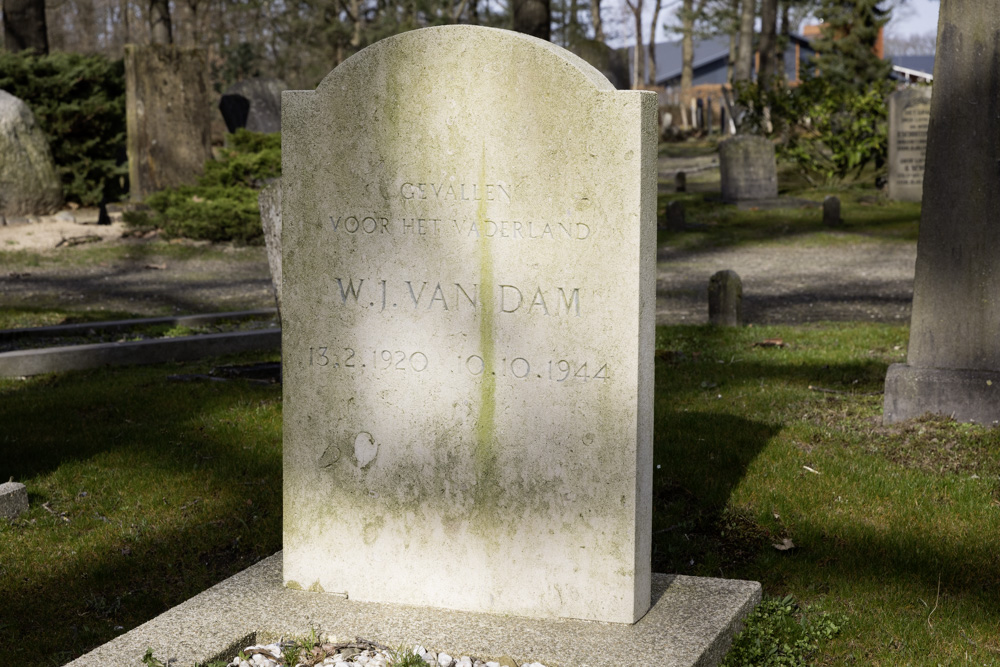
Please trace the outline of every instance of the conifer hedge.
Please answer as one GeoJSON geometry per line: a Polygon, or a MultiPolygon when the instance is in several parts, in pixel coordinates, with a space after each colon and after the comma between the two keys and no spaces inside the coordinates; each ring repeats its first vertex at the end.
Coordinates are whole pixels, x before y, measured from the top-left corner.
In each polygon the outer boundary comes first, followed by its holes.
{"type": "Polygon", "coordinates": [[[104,56],[59,52],[38,56],[29,51],[14,53],[0,51],[0,88],[21,99],[30,107],[49,141],[66,200],[88,205],[120,200],[128,190],[127,175],[124,65],[122,60],[111,60],[104,56]]]}

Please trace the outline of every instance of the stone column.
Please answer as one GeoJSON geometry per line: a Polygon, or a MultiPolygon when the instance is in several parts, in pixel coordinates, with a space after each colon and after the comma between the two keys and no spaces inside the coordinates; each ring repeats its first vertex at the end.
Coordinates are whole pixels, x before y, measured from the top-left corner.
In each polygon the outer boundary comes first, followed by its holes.
{"type": "Polygon", "coordinates": [[[149,194],[163,188],[193,183],[202,172],[204,164],[211,156],[211,110],[205,78],[207,67],[205,51],[196,49],[183,49],[170,45],[153,45],[147,46],[125,45],[127,145],[131,195],[132,201],[140,201],[149,194]]]}
{"type": "Polygon", "coordinates": [[[938,30],[935,87],[928,130],[924,184],[910,338],[907,363],[890,366],[886,379],[883,422],[891,423],[928,413],[952,416],[957,420],[993,424],[1000,420],[1000,254],[1000,128],[1000,116],[996,112],[998,85],[996,65],[1000,60],[1000,16],[995,2],[982,3],[971,0],[956,0],[942,3],[938,30]]]}

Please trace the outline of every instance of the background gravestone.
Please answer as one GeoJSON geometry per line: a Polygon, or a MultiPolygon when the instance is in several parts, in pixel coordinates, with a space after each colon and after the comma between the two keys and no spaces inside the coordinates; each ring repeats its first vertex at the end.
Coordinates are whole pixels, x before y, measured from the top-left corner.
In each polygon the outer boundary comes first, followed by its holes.
{"type": "Polygon", "coordinates": [[[777,197],[777,177],[774,145],[766,138],[747,135],[741,135],[719,142],[719,155],[722,198],[724,202],[733,203],[741,201],[771,199],[777,197]]]}
{"type": "Polygon", "coordinates": [[[46,214],[58,209],[62,202],[62,190],[48,142],[29,107],[20,99],[0,89],[0,215],[17,216],[46,214]]]}
{"type": "Polygon", "coordinates": [[[283,96],[283,143],[284,577],[287,586],[347,594],[351,600],[385,601],[540,617],[562,617],[633,623],[650,605],[653,342],[655,306],[656,94],[616,90],[587,63],[549,42],[507,31],[466,25],[415,30],[380,41],[344,62],[313,91],[286,91],[283,96]]]}
{"type": "Polygon", "coordinates": [[[743,325],[743,294],[741,277],[734,271],[730,270],[721,270],[711,276],[708,289],[709,321],[713,325],[738,327],[743,325]]]}
{"type": "Polygon", "coordinates": [[[822,219],[824,226],[831,227],[841,226],[843,222],[841,215],[841,203],[838,197],[829,195],[824,198],[822,205],[822,219]]]}
{"type": "Polygon", "coordinates": [[[209,99],[205,79],[207,69],[205,52],[197,49],[183,49],[171,45],[125,46],[125,60],[127,141],[131,198],[139,202],[148,194],[167,187],[192,184],[203,171],[204,162],[211,157],[211,120],[209,99]]]}
{"type": "Polygon", "coordinates": [[[928,122],[930,116],[932,89],[926,86],[913,86],[889,95],[889,160],[888,195],[890,199],[906,201],[921,201],[925,168],[925,154],[927,142],[928,122]]]}
{"type": "Polygon", "coordinates": [[[929,412],[989,424],[1000,421],[1000,229],[997,216],[1000,208],[1000,118],[996,111],[997,65],[1000,61],[1000,17],[995,3],[947,2],[941,5],[934,76],[935,86],[927,135],[925,182],[934,185],[924,191],[919,232],[910,335],[907,363],[892,365],[887,373],[884,402],[884,421],[889,424],[929,412]]]}
{"type": "Polygon", "coordinates": [[[665,223],[664,228],[670,231],[684,231],[686,227],[686,222],[685,207],[682,201],[674,200],[667,203],[665,210],[665,223]]]}
{"type": "Polygon", "coordinates": [[[272,133],[281,132],[281,93],[288,88],[282,81],[275,79],[256,78],[235,83],[228,88],[223,95],[219,107],[226,121],[229,132],[233,132],[241,126],[252,132],[272,133]]]}

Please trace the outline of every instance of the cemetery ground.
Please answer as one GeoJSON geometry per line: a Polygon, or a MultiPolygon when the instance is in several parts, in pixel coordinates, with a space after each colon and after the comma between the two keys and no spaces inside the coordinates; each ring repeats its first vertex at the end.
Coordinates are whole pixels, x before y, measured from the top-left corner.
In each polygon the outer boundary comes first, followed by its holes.
{"type": "MultiPolygon", "coordinates": [[[[656,348],[653,571],[759,580],[771,602],[792,596],[797,606],[773,605],[770,614],[732,654],[736,664],[781,664],[782,643],[819,664],[1000,664],[1000,456],[996,431],[933,417],[890,427],[881,426],[881,392],[887,366],[907,357],[907,281],[886,267],[895,262],[911,268],[919,207],[880,201],[874,189],[857,186],[835,191],[843,203],[844,227],[825,229],[818,208],[742,211],[702,199],[717,186],[717,170],[690,173],[688,194],[661,193],[661,210],[669,198],[685,200],[690,231],[660,234],[660,298],[656,348]],[[708,264],[720,258],[743,275],[750,326],[737,329],[704,327],[704,305],[678,267],[710,275],[708,264]],[[872,264],[867,281],[855,275],[858,254],[872,264]],[[857,294],[831,284],[837,265],[857,294]],[[768,661],[752,658],[755,646],[776,651],[768,661]],[[815,653],[793,643],[802,637],[818,643],[815,653]]],[[[0,633],[5,665],[60,665],[281,549],[281,387],[244,382],[174,383],[167,375],[204,373],[220,364],[279,359],[275,353],[159,366],[83,371],[0,382],[0,456],[5,474],[27,484],[32,509],[13,522],[0,521],[0,633]]],[[[86,320],[271,306],[263,249],[144,241],[38,251],[0,249],[3,285],[0,327],[58,323],[63,318],[86,320]],[[128,276],[102,299],[103,276],[128,276]]],[[[787,194],[819,201],[828,192],[795,187],[787,194]]]]}

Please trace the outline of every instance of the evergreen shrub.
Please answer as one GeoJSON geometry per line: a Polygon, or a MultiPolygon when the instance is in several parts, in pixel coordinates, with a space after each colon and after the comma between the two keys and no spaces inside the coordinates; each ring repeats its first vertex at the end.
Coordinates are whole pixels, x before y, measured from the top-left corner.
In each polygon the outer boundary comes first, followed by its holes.
{"type": "Polygon", "coordinates": [[[228,138],[229,147],[222,149],[219,159],[206,161],[204,173],[198,180],[197,185],[168,188],[150,195],[145,202],[153,211],[149,216],[135,211],[125,215],[126,222],[133,226],[154,226],[160,228],[165,237],[183,237],[216,242],[233,241],[250,244],[263,243],[263,235],[258,206],[258,193],[268,179],[280,176],[281,165],[280,134],[262,134],[240,129],[228,138]]]}
{"type": "Polygon", "coordinates": [[[39,56],[30,51],[14,53],[0,51],[0,88],[21,99],[31,108],[40,126],[48,138],[66,200],[94,206],[102,201],[118,201],[127,191],[127,163],[125,159],[126,132],[124,66],[122,60],[110,60],[104,56],[59,52],[39,56]]]}

